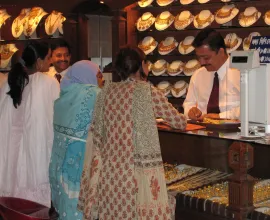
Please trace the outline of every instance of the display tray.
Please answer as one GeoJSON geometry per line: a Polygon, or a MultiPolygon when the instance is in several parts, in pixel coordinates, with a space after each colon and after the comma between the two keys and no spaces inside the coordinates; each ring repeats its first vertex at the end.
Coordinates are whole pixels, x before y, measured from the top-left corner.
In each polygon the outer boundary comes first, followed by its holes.
{"type": "Polygon", "coordinates": [[[239,130],[240,125],[241,125],[240,121],[236,120],[220,119],[212,119],[210,120],[214,123],[208,122],[199,121],[193,120],[188,120],[188,123],[193,124],[200,125],[206,127],[206,129],[229,130],[235,130],[233,131],[239,130]]]}

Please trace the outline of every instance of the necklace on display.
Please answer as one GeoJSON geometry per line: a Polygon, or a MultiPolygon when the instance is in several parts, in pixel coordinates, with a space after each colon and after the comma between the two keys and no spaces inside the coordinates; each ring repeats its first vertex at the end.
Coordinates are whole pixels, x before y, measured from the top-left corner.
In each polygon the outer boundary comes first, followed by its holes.
{"type": "Polygon", "coordinates": [[[48,20],[45,22],[49,25],[48,30],[48,34],[52,35],[53,34],[53,30],[56,23],[61,17],[61,13],[59,13],[55,11],[53,11],[51,15],[50,15],[48,20]],[[53,14],[55,17],[56,17],[54,21],[52,21],[53,14]]]}

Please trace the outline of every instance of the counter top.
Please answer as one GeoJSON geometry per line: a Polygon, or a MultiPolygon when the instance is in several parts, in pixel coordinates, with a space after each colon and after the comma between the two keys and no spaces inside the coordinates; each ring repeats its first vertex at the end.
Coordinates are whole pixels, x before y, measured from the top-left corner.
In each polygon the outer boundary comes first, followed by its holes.
{"type": "Polygon", "coordinates": [[[240,129],[227,130],[217,129],[206,129],[206,128],[191,130],[187,131],[183,131],[171,128],[171,127],[165,124],[158,124],[158,130],[163,131],[175,133],[182,133],[189,135],[194,135],[207,137],[225,139],[231,140],[238,141],[253,143],[259,144],[266,145],[270,147],[270,140],[265,140],[264,135],[264,133],[259,133],[259,136],[250,138],[245,138],[240,136],[240,129]]]}

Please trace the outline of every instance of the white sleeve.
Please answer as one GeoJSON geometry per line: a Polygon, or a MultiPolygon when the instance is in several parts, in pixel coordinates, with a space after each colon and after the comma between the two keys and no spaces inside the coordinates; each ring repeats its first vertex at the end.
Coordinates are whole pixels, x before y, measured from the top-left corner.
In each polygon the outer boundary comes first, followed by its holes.
{"type": "Polygon", "coordinates": [[[51,91],[51,97],[53,98],[53,102],[54,101],[59,98],[60,92],[60,85],[57,80],[52,80],[51,83],[52,81],[51,85],[51,89],[50,93],[51,91]]]}
{"type": "Polygon", "coordinates": [[[183,104],[184,111],[184,115],[187,116],[189,111],[192,107],[196,106],[197,97],[196,93],[195,84],[195,78],[194,76],[196,75],[193,75],[190,80],[188,91],[186,98],[183,104]]]}

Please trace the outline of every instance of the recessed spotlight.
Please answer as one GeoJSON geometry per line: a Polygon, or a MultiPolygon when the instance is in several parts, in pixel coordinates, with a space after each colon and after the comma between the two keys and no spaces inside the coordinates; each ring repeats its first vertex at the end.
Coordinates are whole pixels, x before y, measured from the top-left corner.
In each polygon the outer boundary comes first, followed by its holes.
{"type": "Polygon", "coordinates": [[[101,4],[104,4],[104,1],[100,1],[101,4]]]}

